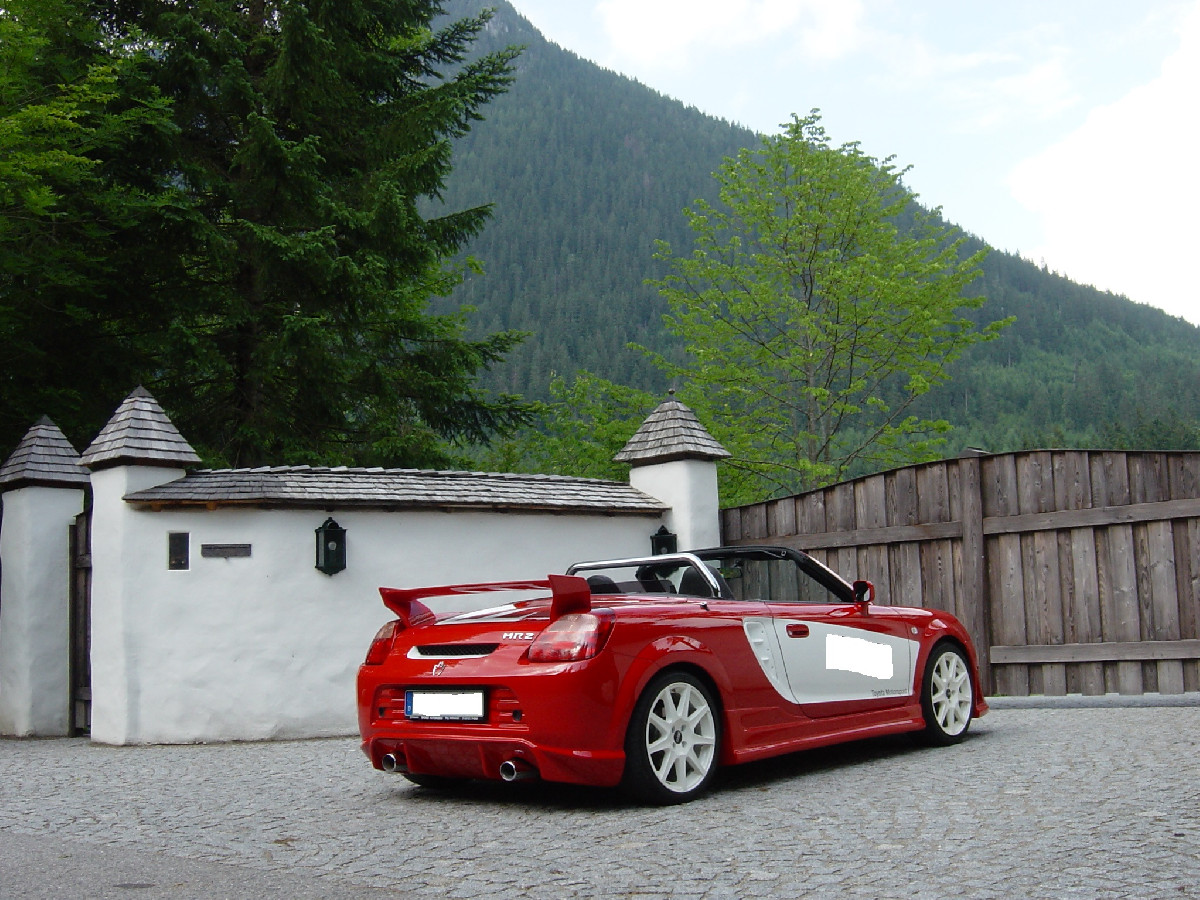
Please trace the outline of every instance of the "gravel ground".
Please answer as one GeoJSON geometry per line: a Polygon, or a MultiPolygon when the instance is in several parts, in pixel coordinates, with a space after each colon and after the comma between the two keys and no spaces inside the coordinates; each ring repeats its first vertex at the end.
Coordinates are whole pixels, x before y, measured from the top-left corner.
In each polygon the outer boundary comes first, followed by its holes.
{"type": "Polygon", "coordinates": [[[0,897],[256,897],[286,893],[294,897],[536,898],[591,897],[668,898],[1200,898],[1200,702],[1193,695],[1179,706],[998,701],[960,746],[923,748],[906,738],[872,740],[725,770],[712,793],[691,804],[663,809],[635,806],[615,792],[539,783],[479,783],[451,792],[429,791],[371,769],[355,739],[184,746],[105,747],[81,739],[0,741],[0,897]]]}

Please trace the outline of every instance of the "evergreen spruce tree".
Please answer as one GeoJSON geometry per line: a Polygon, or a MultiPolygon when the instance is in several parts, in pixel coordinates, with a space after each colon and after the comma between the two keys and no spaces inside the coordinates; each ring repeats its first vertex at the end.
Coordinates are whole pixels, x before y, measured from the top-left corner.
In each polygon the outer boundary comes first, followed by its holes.
{"type": "Polygon", "coordinates": [[[238,465],[305,461],[430,465],[446,462],[449,443],[481,440],[526,420],[529,408],[513,396],[490,397],[475,381],[521,339],[511,332],[467,340],[463,312],[432,316],[429,299],[449,293],[474,264],[455,260],[488,218],[486,206],[427,218],[420,204],[438,196],[451,164],[451,141],[467,132],[485,104],[510,84],[513,48],[463,61],[487,14],[433,27],[441,9],[436,0],[214,0],[95,3],[61,0],[69,15],[91,22],[86,52],[137,61],[137,79],[116,80],[119,91],[144,90],[170,104],[170,137],[166,147],[134,147],[123,163],[180,202],[159,206],[155,220],[132,222],[121,238],[139,249],[126,269],[94,283],[99,302],[127,329],[130,318],[111,299],[124,293],[123,278],[138,286],[140,308],[156,311],[153,320],[133,329],[152,358],[138,361],[142,381],[155,391],[188,438],[212,461],[238,465]]]}
{"type": "Polygon", "coordinates": [[[179,263],[154,250],[157,243],[174,244],[187,218],[188,200],[176,186],[155,176],[153,160],[160,158],[175,132],[168,102],[146,81],[148,57],[114,48],[78,0],[6,0],[0,10],[0,457],[12,449],[34,420],[49,413],[78,447],[91,440],[128,389],[158,370],[156,336],[166,332],[172,315],[168,306],[148,301],[155,285],[168,283],[179,263]]]}

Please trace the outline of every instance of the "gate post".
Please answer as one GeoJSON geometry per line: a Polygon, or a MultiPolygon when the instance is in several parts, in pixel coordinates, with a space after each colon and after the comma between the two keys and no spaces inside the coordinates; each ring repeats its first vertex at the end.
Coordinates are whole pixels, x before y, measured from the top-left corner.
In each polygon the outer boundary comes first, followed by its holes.
{"type": "Polygon", "coordinates": [[[51,420],[44,418],[33,427],[0,469],[3,515],[0,531],[0,716],[0,736],[64,736],[70,733],[70,527],[83,508],[89,477],[73,447],[51,420]]]}
{"type": "MultiPolygon", "coordinates": [[[[140,642],[153,620],[156,597],[148,596],[137,582],[138,562],[146,552],[138,519],[123,498],[131,493],[185,476],[187,466],[200,461],[151,394],[139,386],[122,403],[101,432],[85,450],[81,459],[92,470],[91,597],[91,738],[96,743],[124,744],[143,742],[140,695],[144,681],[155,677],[138,654],[140,642]]],[[[167,547],[163,545],[162,560],[165,564],[167,547]]]]}
{"type": "Polygon", "coordinates": [[[677,533],[679,549],[692,550],[716,545],[720,540],[721,532],[716,461],[731,456],[707,431],[689,408],[674,398],[672,390],[671,396],[651,413],[613,460],[631,464],[630,485],[661,501],[668,507],[664,524],[677,533]]]}

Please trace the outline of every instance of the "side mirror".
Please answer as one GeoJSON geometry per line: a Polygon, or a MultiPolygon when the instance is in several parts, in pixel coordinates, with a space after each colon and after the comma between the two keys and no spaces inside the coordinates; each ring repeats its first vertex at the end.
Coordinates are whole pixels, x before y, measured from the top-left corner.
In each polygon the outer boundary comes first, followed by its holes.
{"type": "Polygon", "coordinates": [[[873,583],[865,580],[856,580],[853,584],[855,603],[866,606],[874,602],[875,590],[873,583]]]}

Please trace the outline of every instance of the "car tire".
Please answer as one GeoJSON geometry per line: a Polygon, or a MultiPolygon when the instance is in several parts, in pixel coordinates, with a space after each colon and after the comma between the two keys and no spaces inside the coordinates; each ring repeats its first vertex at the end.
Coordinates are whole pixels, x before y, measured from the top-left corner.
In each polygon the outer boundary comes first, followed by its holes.
{"type": "Polygon", "coordinates": [[[961,649],[951,643],[942,643],[933,648],[924,674],[921,697],[926,739],[933,744],[946,745],[957,743],[964,739],[970,726],[974,696],[970,665],[961,649]]]}
{"type": "Polygon", "coordinates": [[[721,733],[721,718],[712,690],[697,677],[685,671],[675,670],[659,674],[644,690],[635,706],[628,729],[625,743],[626,761],[623,786],[627,793],[640,801],[661,805],[677,804],[694,799],[707,789],[718,767],[721,733]]]}

